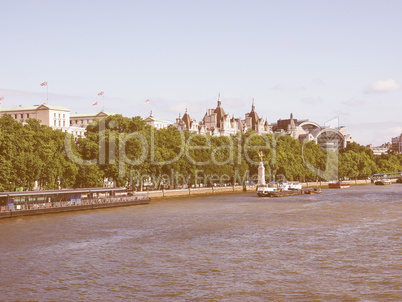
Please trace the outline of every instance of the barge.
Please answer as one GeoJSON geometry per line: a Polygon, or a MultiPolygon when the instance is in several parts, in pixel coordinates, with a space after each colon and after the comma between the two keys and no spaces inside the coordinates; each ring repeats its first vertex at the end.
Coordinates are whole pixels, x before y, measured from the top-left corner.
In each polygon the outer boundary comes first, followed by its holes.
{"type": "Polygon", "coordinates": [[[328,188],[333,188],[340,189],[349,188],[350,186],[350,181],[346,180],[340,180],[335,182],[331,182],[328,184],[328,188]]]}

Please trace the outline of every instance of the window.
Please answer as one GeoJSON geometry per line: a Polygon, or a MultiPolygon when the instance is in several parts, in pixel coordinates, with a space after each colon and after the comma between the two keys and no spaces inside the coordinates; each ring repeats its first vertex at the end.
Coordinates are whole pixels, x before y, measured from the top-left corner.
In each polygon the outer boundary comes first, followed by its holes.
{"type": "Polygon", "coordinates": [[[63,127],[65,127],[65,121],[63,121],[63,127]]]}
{"type": "Polygon", "coordinates": [[[56,127],[56,120],[54,120],[54,127],[56,127]]]}
{"type": "Polygon", "coordinates": [[[15,119],[17,119],[18,118],[16,113],[15,115],[15,119]]]}
{"type": "Polygon", "coordinates": [[[23,114],[21,114],[21,120],[23,118],[23,114]]]}
{"type": "Polygon", "coordinates": [[[65,118],[65,114],[63,114],[63,118],[65,118]]]}
{"type": "Polygon", "coordinates": [[[56,113],[54,113],[54,118],[56,118],[56,113]]]}
{"type": "Polygon", "coordinates": [[[61,122],[60,119],[58,125],[59,123],[59,128],[61,126],[61,122]]]}
{"type": "Polygon", "coordinates": [[[59,113],[58,117],[59,115],[59,118],[61,118],[61,114],[59,113]]]}
{"type": "Polygon", "coordinates": [[[29,112],[27,115],[27,118],[29,118],[29,112]]]}

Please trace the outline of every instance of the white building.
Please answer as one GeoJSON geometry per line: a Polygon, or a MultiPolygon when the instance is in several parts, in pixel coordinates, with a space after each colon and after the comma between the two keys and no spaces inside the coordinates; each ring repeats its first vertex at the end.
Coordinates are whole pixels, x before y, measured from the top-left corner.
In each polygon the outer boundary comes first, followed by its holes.
{"type": "Polygon", "coordinates": [[[70,126],[73,127],[80,127],[86,129],[88,125],[96,119],[104,118],[114,114],[102,111],[101,112],[95,113],[80,113],[70,114],[70,126]]]}
{"type": "Polygon", "coordinates": [[[45,104],[41,105],[27,106],[10,107],[4,108],[0,108],[0,116],[7,114],[14,118],[16,121],[24,122],[28,119],[35,119],[39,120],[41,124],[57,129],[67,130],[70,126],[70,110],[64,107],[45,104]]]}
{"type": "Polygon", "coordinates": [[[70,127],[70,110],[64,107],[45,104],[40,105],[11,107],[0,108],[0,116],[7,114],[9,115],[17,121],[25,123],[27,119],[35,119],[39,120],[41,125],[45,125],[57,130],[58,129],[71,134],[75,137],[83,137],[85,134],[85,128],[77,127],[70,127]]]}
{"type": "Polygon", "coordinates": [[[389,153],[389,151],[391,148],[391,144],[387,143],[380,146],[374,146],[371,144],[366,146],[366,148],[368,148],[372,150],[374,155],[379,155],[389,153]]]}
{"type": "Polygon", "coordinates": [[[157,129],[165,129],[172,125],[172,122],[159,118],[155,118],[152,113],[152,111],[151,111],[149,116],[143,120],[147,123],[147,124],[157,129]]]}

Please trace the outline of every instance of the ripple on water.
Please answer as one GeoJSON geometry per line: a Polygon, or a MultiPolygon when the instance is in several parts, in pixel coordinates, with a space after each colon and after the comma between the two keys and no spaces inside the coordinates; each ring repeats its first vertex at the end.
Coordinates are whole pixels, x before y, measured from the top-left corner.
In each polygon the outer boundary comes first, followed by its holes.
{"type": "Polygon", "coordinates": [[[125,300],[148,301],[156,300],[171,301],[205,300],[218,301],[255,301],[278,300],[324,301],[401,300],[401,220],[402,187],[395,186],[384,190],[374,186],[366,186],[337,191],[326,190],[320,195],[271,200],[258,198],[251,194],[223,195],[163,200],[156,201],[148,206],[42,216],[0,221],[4,231],[0,238],[1,268],[0,275],[3,287],[8,289],[3,300],[99,300],[106,301],[125,300]]]}

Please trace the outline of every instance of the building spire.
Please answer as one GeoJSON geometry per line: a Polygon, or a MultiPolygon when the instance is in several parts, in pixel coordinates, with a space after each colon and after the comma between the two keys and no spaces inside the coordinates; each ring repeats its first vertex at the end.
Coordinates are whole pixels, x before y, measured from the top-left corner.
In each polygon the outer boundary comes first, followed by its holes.
{"type": "Polygon", "coordinates": [[[218,95],[218,106],[221,106],[221,101],[220,92],[218,95]]]}
{"type": "Polygon", "coordinates": [[[152,117],[153,116],[152,109],[150,112],[150,117],[152,117]]]}
{"type": "Polygon", "coordinates": [[[254,97],[252,100],[252,112],[255,111],[254,97]]]}

